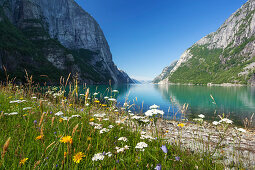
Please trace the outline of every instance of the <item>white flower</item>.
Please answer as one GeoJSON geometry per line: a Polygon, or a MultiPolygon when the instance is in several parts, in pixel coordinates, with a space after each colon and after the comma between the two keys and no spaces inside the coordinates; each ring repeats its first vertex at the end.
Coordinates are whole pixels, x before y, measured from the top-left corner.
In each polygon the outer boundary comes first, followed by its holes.
{"type": "Polygon", "coordinates": [[[160,107],[158,106],[154,104],[155,105],[153,105],[148,108],[153,109],[158,109],[160,107]]]}
{"type": "Polygon", "coordinates": [[[132,113],[132,111],[128,110],[128,113],[132,113]]]}
{"type": "Polygon", "coordinates": [[[78,117],[80,118],[82,116],[78,115],[72,115],[71,118],[78,117]]]}
{"type": "Polygon", "coordinates": [[[149,139],[150,141],[156,139],[148,135],[141,135],[140,139],[149,139]]]}
{"type": "Polygon", "coordinates": [[[98,153],[94,155],[92,159],[92,161],[104,160],[102,159],[104,159],[104,155],[102,153],[98,153]]]}
{"type": "Polygon", "coordinates": [[[116,120],[115,123],[118,124],[122,124],[120,123],[124,124],[125,123],[125,119],[123,120],[116,120]]]}
{"type": "Polygon", "coordinates": [[[246,130],[242,128],[239,128],[235,127],[236,130],[240,132],[246,133],[246,130]]]}
{"type": "Polygon", "coordinates": [[[127,142],[129,140],[125,137],[121,137],[117,140],[127,142]]]}
{"type": "Polygon", "coordinates": [[[147,119],[142,119],[141,121],[145,123],[147,123],[151,120],[147,119]]]}
{"type": "Polygon", "coordinates": [[[112,153],[110,152],[108,152],[104,155],[108,155],[106,156],[111,157],[112,155],[112,153]]]}
{"type": "Polygon", "coordinates": [[[111,130],[104,128],[100,130],[100,134],[107,132],[109,132],[111,130]]]}
{"type": "Polygon", "coordinates": [[[162,110],[154,109],[150,110],[149,110],[145,112],[146,117],[147,116],[151,116],[159,114],[163,115],[164,113],[162,110]]]}
{"type": "Polygon", "coordinates": [[[86,94],[80,94],[80,96],[84,96],[86,94]]]}
{"type": "Polygon", "coordinates": [[[115,109],[117,110],[113,110],[116,112],[118,112],[118,109],[115,109]]]}
{"type": "Polygon", "coordinates": [[[198,117],[203,118],[204,118],[206,117],[202,114],[201,114],[199,115],[198,116],[198,117]]]}
{"type": "Polygon", "coordinates": [[[117,153],[122,152],[126,151],[125,150],[125,148],[122,148],[116,147],[117,151],[117,153]]]}
{"type": "Polygon", "coordinates": [[[99,94],[95,92],[93,95],[95,96],[99,94]]]}
{"type": "Polygon", "coordinates": [[[134,116],[134,114],[133,113],[129,113],[130,116],[134,116]]]}
{"type": "Polygon", "coordinates": [[[126,145],[123,147],[127,150],[128,150],[130,146],[126,145]]]}
{"type": "Polygon", "coordinates": [[[104,99],[109,99],[109,97],[105,96],[104,99]]]}
{"type": "Polygon", "coordinates": [[[17,112],[13,112],[11,113],[7,114],[9,115],[17,115],[19,113],[17,112]]]}
{"type": "Polygon", "coordinates": [[[140,116],[134,115],[136,116],[131,117],[131,119],[136,119],[137,120],[141,119],[141,116],[140,116]]]}
{"type": "Polygon", "coordinates": [[[94,114],[94,117],[102,118],[107,115],[104,113],[100,114],[94,114]]]}
{"type": "Polygon", "coordinates": [[[36,99],[38,97],[34,96],[32,97],[30,98],[32,99],[36,99]]]}
{"type": "Polygon", "coordinates": [[[216,126],[220,124],[221,123],[217,121],[213,121],[212,124],[216,126]]]}
{"type": "Polygon", "coordinates": [[[113,90],[112,92],[116,93],[120,92],[118,90],[113,90]]]}
{"type": "Polygon", "coordinates": [[[62,111],[58,111],[60,112],[55,113],[55,116],[60,116],[64,114],[62,111]]]}
{"type": "Polygon", "coordinates": [[[219,123],[224,122],[228,124],[232,124],[234,122],[232,120],[225,118],[222,119],[218,122],[221,122],[219,123]]]}
{"type": "Polygon", "coordinates": [[[192,119],[197,122],[201,122],[202,124],[203,120],[202,118],[194,118],[196,119],[192,119]]]}
{"type": "Polygon", "coordinates": [[[141,135],[145,135],[146,133],[147,132],[141,131],[141,135]]]}
{"type": "Polygon", "coordinates": [[[141,149],[141,151],[144,151],[144,147],[145,148],[149,146],[144,142],[141,142],[137,143],[137,144],[135,148],[137,149],[141,149]]]}
{"type": "Polygon", "coordinates": [[[33,108],[31,107],[27,107],[23,108],[23,110],[29,110],[33,108]]]}
{"type": "Polygon", "coordinates": [[[89,122],[90,125],[93,126],[96,124],[93,122],[89,122]]]}
{"type": "Polygon", "coordinates": [[[21,103],[27,101],[25,100],[17,100],[13,101],[8,102],[10,103],[21,103]]]}
{"type": "Polygon", "coordinates": [[[109,120],[109,118],[105,118],[102,120],[107,121],[109,120]]]}
{"type": "Polygon", "coordinates": [[[109,125],[108,128],[111,129],[115,126],[112,125],[109,125]]]}
{"type": "MultiPolygon", "coordinates": [[[[123,107],[127,107],[129,106],[128,103],[125,102],[123,105],[123,107]]],[[[125,109],[126,108],[124,108],[124,109],[125,109]]]]}
{"type": "Polygon", "coordinates": [[[86,106],[89,106],[89,103],[86,103],[86,106]]]}
{"type": "Polygon", "coordinates": [[[94,129],[98,129],[98,130],[102,129],[102,126],[100,126],[96,125],[94,128],[94,129]]]}
{"type": "Polygon", "coordinates": [[[116,99],[112,98],[107,99],[110,101],[116,101],[116,99]]]}
{"type": "Polygon", "coordinates": [[[63,120],[68,120],[70,118],[66,117],[62,117],[63,120]]]}

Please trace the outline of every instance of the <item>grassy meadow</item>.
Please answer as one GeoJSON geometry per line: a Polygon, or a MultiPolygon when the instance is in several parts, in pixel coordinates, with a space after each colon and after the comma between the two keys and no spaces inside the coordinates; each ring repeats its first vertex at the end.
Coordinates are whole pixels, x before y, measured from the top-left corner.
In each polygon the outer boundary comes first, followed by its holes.
{"type": "MultiPolygon", "coordinates": [[[[26,84],[18,86],[9,82],[1,84],[0,89],[0,154],[0,169],[222,169],[226,168],[220,157],[213,156],[214,153],[209,151],[193,151],[182,146],[178,141],[169,143],[167,139],[164,137],[166,132],[157,129],[156,123],[161,121],[161,112],[155,104],[150,111],[140,115],[132,113],[129,109],[131,105],[127,104],[120,108],[116,107],[116,95],[119,91],[112,89],[109,85],[108,92],[112,95],[104,96],[96,91],[92,92],[84,85],[85,94],[79,94],[78,83],[74,79],[73,84],[65,82],[62,78],[60,87],[44,87],[43,90],[40,86],[33,83],[31,77],[26,84]],[[65,90],[68,85],[69,89],[68,94],[65,90]]],[[[181,137],[182,130],[186,122],[178,122],[177,128],[181,137]]],[[[229,122],[223,120],[221,123],[224,131],[229,127],[229,122]]],[[[237,167],[242,168],[240,163],[237,167]]]]}

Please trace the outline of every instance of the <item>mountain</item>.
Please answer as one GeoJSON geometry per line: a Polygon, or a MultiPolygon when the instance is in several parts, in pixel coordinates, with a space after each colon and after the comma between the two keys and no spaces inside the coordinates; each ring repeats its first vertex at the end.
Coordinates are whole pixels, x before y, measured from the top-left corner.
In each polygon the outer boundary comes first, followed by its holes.
{"type": "MultiPolygon", "coordinates": [[[[128,75],[119,70],[113,62],[110,49],[106,39],[99,25],[92,16],[85,11],[73,0],[0,0],[0,29],[1,33],[0,40],[0,64],[6,67],[9,74],[16,77],[20,81],[24,81],[24,68],[28,73],[33,75],[33,78],[39,81],[49,80],[57,83],[60,76],[67,76],[70,72],[78,77],[81,82],[92,83],[106,83],[110,80],[114,83],[123,83],[132,82],[128,75]]],[[[1,80],[3,77],[3,73],[1,73],[1,80]]]]}
{"type": "Polygon", "coordinates": [[[141,82],[140,81],[133,78],[132,77],[132,81],[136,84],[141,84],[141,82]]]}
{"type": "Polygon", "coordinates": [[[157,76],[153,81],[153,83],[158,83],[163,80],[167,78],[169,75],[171,71],[175,66],[177,63],[177,61],[173,61],[175,62],[172,62],[170,66],[165,67],[160,75],[157,76]]]}
{"type": "Polygon", "coordinates": [[[171,72],[166,82],[177,83],[206,84],[208,83],[219,84],[226,83],[255,85],[255,14],[255,0],[249,0],[239,9],[228,18],[218,30],[204,37],[184,52],[171,72]]]}

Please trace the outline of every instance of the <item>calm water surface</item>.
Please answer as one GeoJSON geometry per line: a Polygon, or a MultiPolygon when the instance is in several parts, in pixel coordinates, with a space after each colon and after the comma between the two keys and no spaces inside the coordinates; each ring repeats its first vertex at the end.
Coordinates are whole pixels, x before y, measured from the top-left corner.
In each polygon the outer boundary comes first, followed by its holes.
{"type": "MultiPolygon", "coordinates": [[[[191,119],[197,117],[198,114],[204,114],[207,120],[219,120],[218,114],[222,114],[223,113],[229,117],[230,119],[234,120],[235,124],[242,124],[243,119],[247,117],[251,117],[252,113],[255,113],[255,87],[218,87],[196,86],[174,85],[165,85],[143,84],[133,84],[131,85],[121,85],[112,87],[112,89],[116,89],[119,90],[119,94],[116,96],[118,100],[118,105],[122,106],[125,101],[129,101],[130,105],[134,104],[131,110],[144,112],[148,110],[150,106],[154,104],[159,105],[161,110],[164,110],[165,114],[164,117],[168,119],[172,119],[173,115],[177,114],[177,118],[180,118],[180,109],[185,103],[189,105],[187,113],[187,117],[191,119]],[[214,97],[216,104],[214,104],[210,94],[214,97]]],[[[106,89],[108,86],[101,85],[99,86],[90,86],[92,92],[99,91],[103,96],[110,95],[106,89]]],[[[253,124],[254,127],[254,121],[253,124]]]]}

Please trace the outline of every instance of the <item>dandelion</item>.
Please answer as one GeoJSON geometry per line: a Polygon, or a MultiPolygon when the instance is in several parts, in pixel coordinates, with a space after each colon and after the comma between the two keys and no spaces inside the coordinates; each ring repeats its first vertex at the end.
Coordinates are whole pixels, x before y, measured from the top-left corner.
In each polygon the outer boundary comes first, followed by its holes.
{"type": "Polygon", "coordinates": [[[163,152],[167,154],[168,151],[166,145],[161,145],[163,146],[159,148],[161,148],[163,152]]]}
{"type": "Polygon", "coordinates": [[[95,120],[96,119],[92,118],[89,120],[91,122],[95,120]]]}
{"type": "Polygon", "coordinates": [[[81,161],[84,156],[85,158],[85,155],[81,152],[79,152],[73,156],[73,161],[76,163],[80,163],[80,161],[81,161]]]}
{"type": "Polygon", "coordinates": [[[201,114],[197,116],[201,118],[202,118],[202,119],[206,117],[202,114],[201,114]]]}
{"type": "Polygon", "coordinates": [[[98,153],[94,155],[92,159],[92,161],[104,160],[102,159],[104,159],[104,155],[102,153],[98,153]]]}
{"type": "Polygon", "coordinates": [[[72,137],[70,136],[65,136],[61,138],[60,141],[60,142],[64,143],[68,143],[72,144],[73,140],[72,142],[72,137]]]}
{"type": "Polygon", "coordinates": [[[100,105],[103,107],[104,107],[108,106],[105,104],[100,105]]]}
{"type": "Polygon", "coordinates": [[[23,115],[24,117],[28,115],[26,114],[23,115]]]}
{"type": "Polygon", "coordinates": [[[184,127],[184,125],[185,124],[181,123],[176,126],[180,127],[184,127]]]}
{"type": "Polygon", "coordinates": [[[100,101],[98,100],[93,101],[96,103],[100,103],[100,101]]]}
{"type": "Polygon", "coordinates": [[[26,164],[25,163],[28,159],[29,158],[25,158],[21,160],[20,160],[19,164],[22,165],[26,164]]]}
{"type": "Polygon", "coordinates": [[[34,139],[37,140],[42,140],[43,139],[43,135],[39,135],[41,136],[38,136],[34,139]]]}

